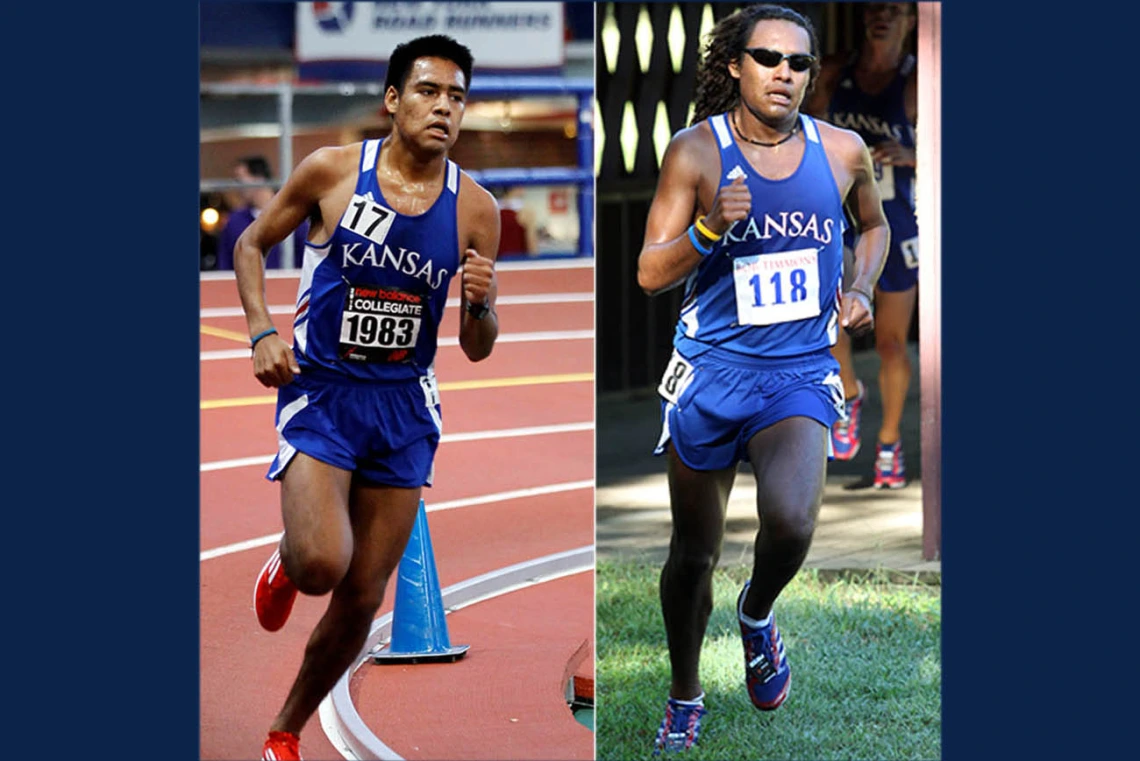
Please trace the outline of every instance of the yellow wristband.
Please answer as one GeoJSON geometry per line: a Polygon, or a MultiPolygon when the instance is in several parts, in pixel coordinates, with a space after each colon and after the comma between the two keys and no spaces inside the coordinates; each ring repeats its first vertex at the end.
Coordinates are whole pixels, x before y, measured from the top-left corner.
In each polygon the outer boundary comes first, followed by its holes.
{"type": "Polygon", "coordinates": [[[714,242],[723,237],[723,234],[717,234],[710,230],[704,223],[705,217],[702,216],[697,218],[694,224],[699,232],[704,236],[714,242]]]}

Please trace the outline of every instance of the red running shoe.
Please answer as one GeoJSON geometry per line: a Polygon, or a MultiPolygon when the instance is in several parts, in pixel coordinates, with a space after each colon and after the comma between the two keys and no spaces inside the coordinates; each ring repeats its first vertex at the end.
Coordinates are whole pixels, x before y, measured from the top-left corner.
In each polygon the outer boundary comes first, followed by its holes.
{"type": "Polygon", "coordinates": [[[262,761],[302,761],[299,751],[299,738],[290,732],[270,731],[268,737],[263,746],[262,761]]]}
{"type": "Polygon", "coordinates": [[[907,482],[901,440],[891,444],[877,443],[874,487],[881,489],[900,489],[906,486],[907,482]]]}
{"type": "Polygon", "coordinates": [[[260,572],[255,586],[254,603],[256,614],[260,625],[269,632],[278,631],[286,622],[291,612],[298,590],[287,577],[282,567],[279,546],[273,553],[260,572]]]}
{"type": "Polygon", "coordinates": [[[861,441],[860,429],[861,425],[861,408],[863,404],[865,390],[861,381],[857,381],[858,393],[854,398],[845,401],[845,417],[835,422],[832,428],[832,444],[834,459],[839,460],[850,460],[854,458],[860,449],[861,441]]]}

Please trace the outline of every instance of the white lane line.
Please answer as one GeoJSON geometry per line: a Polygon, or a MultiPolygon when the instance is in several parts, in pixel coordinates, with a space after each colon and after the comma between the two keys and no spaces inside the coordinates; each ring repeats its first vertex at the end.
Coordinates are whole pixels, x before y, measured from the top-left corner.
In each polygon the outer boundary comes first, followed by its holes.
{"type": "Polygon", "coordinates": [[[590,479],[545,486],[528,488],[494,494],[459,499],[431,504],[425,502],[425,512],[433,512],[476,505],[491,502],[563,492],[594,487],[594,480],[590,479]]]}
{"type": "MultiPolygon", "coordinates": [[[[571,259],[544,259],[517,261],[505,261],[497,263],[495,269],[500,272],[575,269],[594,269],[594,258],[588,257],[571,259]]],[[[233,271],[208,271],[200,273],[200,282],[223,281],[234,281],[235,277],[233,271]]],[[[290,270],[272,269],[265,272],[265,280],[290,279],[299,279],[301,270],[297,269],[290,270]]]]}
{"type": "MultiPolygon", "coordinates": [[[[500,429],[449,434],[444,434],[441,438],[441,444],[448,443],[522,437],[593,430],[595,425],[591,422],[580,422],[578,423],[558,424],[507,429],[500,429]]],[[[201,463],[199,472],[207,472],[267,464],[271,462],[275,454],[201,463]]]]}
{"type": "MultiPolygon", "coordinates": [[[[380,739],[364,722],[356,709],[349,688],[352,677],[363,665],[369,663],[373,652],[389,638],[394,613],[389,612],[374,621],[362,653],[320,704],[319,713],[321,725],[330,741],[347,761],[362,761],[366,759],[379,759],[383,761],[402,761],[402,757],[380,739]]],[[[440,592],[446,615],[463,608],[521,589],[565,577],[595,570],[594,546],[586,546],[512,565],[466,580],[445,588],[440,592]]]]}
{"type": "MultiPolygon", "coordinates": [[[[496,300],[497,306],[594,302],[593,292],[565,292],[563,293],[546,293],[507,295],[500,296],[496,300]]],[[[245,313],[240,306],[200,308],[200,319],[214,318],[243,317],[245,313]]],[[[268,310],[271,315],[292,315],[296,309],[295,305],[287,304],[269,305],[268,310]]],[[[446,307],[457,308],[461,302],[458,298],[447,299],[446,307]]]]}
{"type": "MultiPolygon", "coordinates": [[[[425,512],[433,512],[528,497],[576,490],[594,487],[594,481],[591,479],[489,494],[467,498],[436,503],[425,501],[425,512]]],[[[276,543],[282,535],[282,531],[273,534],[211,549],[200,552],[200,562],[276,543]]]]}
{"type": "MultiPolygon", "coordinates": [[[[555,341],[578,340],[593,340],[595,331],[591,330],[557,331],[544,331],[500,334],[495,343],[513,343],[555,341]]],[[[241,349],[205,351],[200,352],[200,361],[237,359],[239,358],[248,360],[250,356],[250,349],[246,347],[241,349]]],[[[448,336],[438,338],[438,347],[451,347],[459,345],[458,337],[448,336]]]]}

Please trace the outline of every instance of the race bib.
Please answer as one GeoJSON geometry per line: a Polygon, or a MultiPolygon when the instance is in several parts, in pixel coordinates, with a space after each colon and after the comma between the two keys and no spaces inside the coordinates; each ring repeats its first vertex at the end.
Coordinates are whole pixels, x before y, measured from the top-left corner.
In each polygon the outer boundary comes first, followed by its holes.
{"type": "Polygon", "coordinates": [[[674,351],[657,390],[661,397],[675,405],[692,379],[693,368],[690,363],[674,351]]]}
{"type": "Polygon", "coordinates": [[[882,201],[893,200],[896,195],[894,178],[893,165],[884,165],[874,161],[874,172],[880,195],[882,201]]]}
{"type": "Polygon", "coordinates": [[[396,212],[364,196],[354,195],[341,221],[341,226],[378,244],[383,244],[396,216],[396,212]]]}
{"type": "Polygon", "coordinates": [[[426,309],[425,298],[422,294],[407,292],[393,287],[350,285],[348,289],[342,317],[340,339],[340,356],[344,359],[369,362],[405,362],[411,360],[426,309]]]}
{"type": "Polygon", "coordinates": [[[818,249],[811,248],[799,250],[734,258],[734,275],[738,320],[741,325],[769,325],[814,317],[820,315],[818,249]]]}

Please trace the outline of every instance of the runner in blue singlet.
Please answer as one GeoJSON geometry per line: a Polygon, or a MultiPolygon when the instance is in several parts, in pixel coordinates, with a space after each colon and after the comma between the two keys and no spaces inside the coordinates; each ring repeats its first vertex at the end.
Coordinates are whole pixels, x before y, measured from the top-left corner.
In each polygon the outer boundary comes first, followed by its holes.
{"type": "Polygon", "coordinates": [[[285,624],[298,591],[311,595],[331,594],[327,611],[309,639],[299,671],[265,741],[262,759],[299,759],[299,734],[322,700],[360,652],[382,600],[388,578],[397,567],[417,515],[422,486],[430,485],[434,455],[440,439],[440,410],[433,365],[450,280],[459,275],[462,285],[459,343],[470,361],[488,357],[498,334],[494,261],[499,242],[499,210],[494,198],[446,157],[458,136],[473,66],[470,50],[448,37],[434,34],[399,45],[390,56],[383,103],[394,124],[388,138],[319,149],[301,161],[269,206],[240,237],[235,252],[235,272],[253,346],[253,373],[264,386],[278,388],[276,425],[280,447],[267,476],[280,483],[284,535],[256,581],[254,600],[259,624],[272,632],[285,624]],[[310,222],[292,327],[293,347],[277,336],[265,303],[263,255],[307,218],[310,222]]]}
{"type": "MultiPolygon", "coordinates": [[[[918,273],[918,237],[914,195],[917,88],[914,56],[905,53],[906,42],[917,22],[914,3],[868,3],[863,6],[865,38],[859,52],[825,58],[816,88],[804,109],[833,124],[858,132],[871,149],[884,209],[891,229],[891,246],[885,268],[876,286],[875,348],[880,358],[879,390],[882,401],[882,420],[877,436],[873,485],[879,488],[902,488],[906,480],[900,425],[911,374],[907,341],[916,302],[918,273]]],[[[832,435],[836,459],[853,459],[861,447],[861,423],[864,386],[856,374],[852,361],[850,341],[842,336],[834,349],[847,398],[847,414],[833,425],[832,435]]]]}
{"type": "Polygon", "coordinates": [[[818,72],[818,45],[810,21],[788,8],[760,4],[737,12],[716,24],[698,70],[693,125],[675,134],[665,153],[638,263],[638,283],[650,295],[681,285],[685,288],[671,359],[659,385],[664,420],[656,452],[667,458],[673,528],[660,591],[672,676],[665,712],[656,737],[656,751],[684,750],[697,741],[706,709],[697,665],[712,603],[711,580],[723,537],[725,509],[739,461],[749,460],[756,477],[759,520],[752,574],[737,600],[748,695],[758,710],[776,710],[789,694],[791,670],[772,612],[777,597],[806,558],[823,493],[831,424],[842,414],[844,402],[837,363],[829,351],[842,331],[864,332],[872,328],[871,295],[886,258],[889,237],[868,148],[858,135],[800,114],[800,106],[818,72]],[[844,204],[852,209],[858,227],[850,285],[843,289],[844,204]]]}

